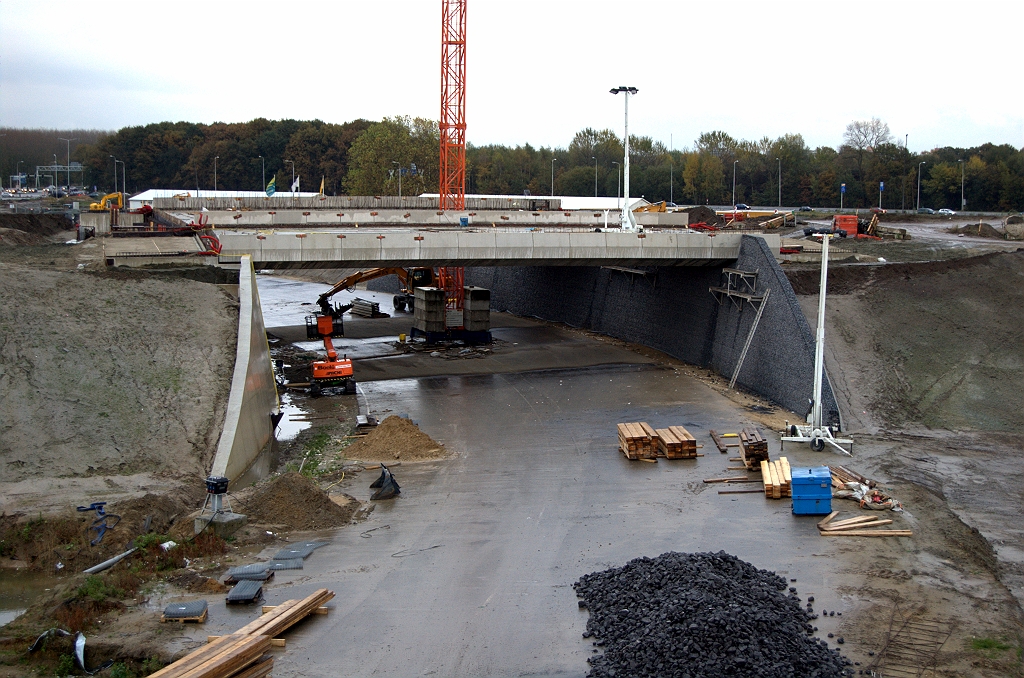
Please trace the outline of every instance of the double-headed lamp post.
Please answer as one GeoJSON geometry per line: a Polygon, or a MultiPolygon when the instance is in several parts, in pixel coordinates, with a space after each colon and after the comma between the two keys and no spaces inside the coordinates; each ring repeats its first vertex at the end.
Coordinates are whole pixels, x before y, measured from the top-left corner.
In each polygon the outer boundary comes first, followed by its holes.
{"type": "Polygon", "coordinates": [[[628,106],[629,96],[638,93],[638,89],[634,87],[621,86],[610,90],[612,94],[625,93],[625,122],[624,145],[624,183],[623,187],[624,203],[621,209],[621,228],[629,230],[635,230],[635,225],[630,208],[629,197],[629,144],[628,121],[628,106]]]}
{"type": "MultiPolygon", "coordinates": [[[[72,194],[71,193],[71,179],[70,156],[70,141],[78,140],[78,138],[73,138],[69,139],[65,138],[58,138],[59,140],[63,140],[67,142],[67,148],[68,182],[67,186],[68,190],[68,195],[72,194]]],[[[56,176],[56,169],[55,174],[56,176]]]]}
{"type": "Polygon", "coordinates": [[[550,194],[552,198],[554,195],[554,164],[557,160],[557,158],[551,158],[551,192],[550,194]]]}
{"type": "Polygon", "coordinates": [[[919,164],[918,171],[917,199],[917,210],[920,210],[920,198],[921,176],[921,167],[927,162],[922,160],[919,164]]]}
{"type": "Polygon", "coordinates": [[[594,160],[595,166],[595,198],[599,197],[598,196],[598,166],[596,157],[592,156],[591,160],[594,160]]]}
{"type": "Polygon", "coordinates": [[[111,155],[108,157],[111,157],[114,161],[114,181],[115,179],[114,188],[114,193],[118,192],[117,189],[117,174],[116,170],[117,162],[118,162],[115,156],[111,155]]]}

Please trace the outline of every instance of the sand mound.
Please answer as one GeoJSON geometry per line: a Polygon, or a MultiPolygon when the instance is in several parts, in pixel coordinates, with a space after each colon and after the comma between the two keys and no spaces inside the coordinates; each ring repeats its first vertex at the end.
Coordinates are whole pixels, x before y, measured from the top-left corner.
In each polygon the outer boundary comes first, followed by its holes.
{"type": "Polygon", "coordinates": [[[997,229],[991,224],[983,222],[965,225],[959,228],[951,228],[950,232],[954,233],[979,237],[984,237],[1001,239],[1005,239],[1005,234],[997,229]]]}
{"type": "Polygon", "coordinates": [[[358,440],[343,451],[346,457],[363,461],[381,461],[386,462],[400,460],[423,460],[440,459],[450,456],[445,447],[423,432],[409,420],[398,416],[389,416],[380,425],[364,438],[358,440]]]}
{"type": "Polygon", "coordinates": [[[247,515],[250,523],[285,526],[291,529],[308,530],[340,526],[349,523],[359,504],[355,499],[343,507],[335,502],[312,480],[295,472],[290,472],[272,479],[255,487],[251,492],[243,492],[233,498],[233,503],[237,503],[236,509],[247,515]]]}

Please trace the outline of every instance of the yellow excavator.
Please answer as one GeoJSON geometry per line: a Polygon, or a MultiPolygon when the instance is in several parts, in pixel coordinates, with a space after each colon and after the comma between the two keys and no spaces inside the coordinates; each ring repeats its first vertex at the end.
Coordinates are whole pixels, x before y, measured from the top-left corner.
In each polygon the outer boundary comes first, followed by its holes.
{"type": "Polygon", "coordinates": [[[90,203],[89,208],[90,211],[106,211],[111,208],[123,209],[123,193],[119,192],[104,195],[98,203],[90,203]]]}

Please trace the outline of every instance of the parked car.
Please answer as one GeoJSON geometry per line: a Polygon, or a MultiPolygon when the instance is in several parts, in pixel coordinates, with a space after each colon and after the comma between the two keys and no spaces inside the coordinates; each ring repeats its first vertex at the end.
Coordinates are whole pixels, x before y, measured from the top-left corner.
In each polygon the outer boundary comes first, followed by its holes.
{"type": "Polygon", "coordinates": [[[935,214],[935,210],[934,210],[930,208],[919,208],[917,211],[918,214],[935,214]]]}
{"type": "Polygon", "coordinates": [[[952,210],[947,208],[943,208],[938,210],[938,214],[940,215],[949,216],[954,216],[956,213],[952,210]]]}
{"type": "Polygon", "coordinates": [[[798,211],[804,212],[813,211],[811,207],[809,206],[800,206],[797,211],[798,211]]]}
{"type": "Polygon", "coordinates": [[[740,203],[735,206],[735,209],[740,210],[747,210],[751,209],[748,204],[740,203]]]}
{"type": "Polygon", "coordinates": [[[875,214],[885,214],[887,210],[877,207],[871,207],[870,209],[870,213],[875,214]]]}

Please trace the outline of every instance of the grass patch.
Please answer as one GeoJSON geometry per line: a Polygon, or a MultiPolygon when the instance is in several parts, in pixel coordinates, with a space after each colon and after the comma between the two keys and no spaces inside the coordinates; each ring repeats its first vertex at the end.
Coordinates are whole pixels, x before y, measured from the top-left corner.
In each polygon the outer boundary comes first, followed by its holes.
{"type": "Polygon", "coordinates": [[[101,603],[109,599],[119,599],[125,597],[125,591],[114,586],[104,578],[97,575],[92,575],[87,577],[85,581],[76,591],[76,596],[82,598],[88,598],[96,602],[101,603]]]}
{"type": "Polygon", "coordinates": [[[985,637],[983,638],[973,638],[971,641],[971,647],[975,650],[993,650],[1002,651],[1014,648],[1013,646],[998,639],[985,637]]]}

